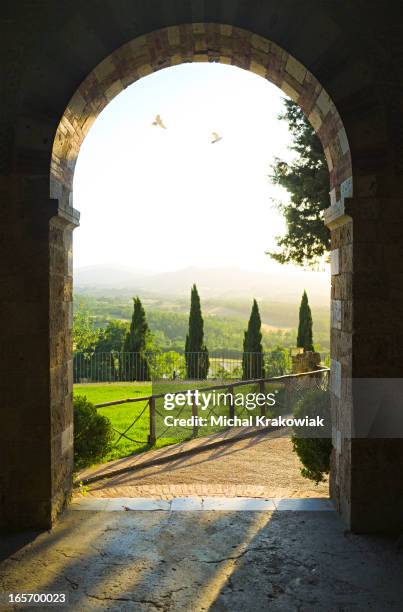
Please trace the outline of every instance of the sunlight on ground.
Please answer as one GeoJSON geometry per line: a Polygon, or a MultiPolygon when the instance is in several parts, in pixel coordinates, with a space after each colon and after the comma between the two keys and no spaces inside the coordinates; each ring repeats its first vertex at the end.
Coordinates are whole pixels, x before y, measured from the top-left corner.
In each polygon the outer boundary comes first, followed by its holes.
{"type": "Polygon", "coordinates": [[[227,558],[221,563],[216,563],[216,572],[209,577],[205,584],[203,584],[198,595],[197,600],[194,601],[194,605],[201,609],[209,610],[211,606],[218,597],[223,587],[228,581],[239,559],[246,551],[259,532],[264,529],[271,519],[271,513],[255,513],[254,519],[250,524],[244,535],[243,541],[231,548],[227,558]]]}

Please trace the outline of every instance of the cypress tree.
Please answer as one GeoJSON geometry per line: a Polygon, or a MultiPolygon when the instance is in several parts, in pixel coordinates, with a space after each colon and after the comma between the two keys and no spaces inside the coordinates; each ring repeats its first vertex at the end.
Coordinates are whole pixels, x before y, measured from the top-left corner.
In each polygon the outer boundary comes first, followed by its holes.
{"type": "Polygon", "coordinates": [[[244,380],[262,378],[264,377],[264,357],[262,344],[261,321],[258,305],[254,298],[250,318],[248,323],[248,327],[244,334],[242,367],[244,380]]]}
{"type": "Polygon", "coordinates": [[[314,350],[313,343],[313,336],[312,327],[313,323],[312,319],[311,310],[308,301],[308,297],[306,291],[304,291],[301,302],[299,312],[299,323],[297,341],[297,346],[304,349],[304,352],[314,350]]]}
{"type": "Polygon", "coordinates": [[[204,324],[201,309],[200,298],[195,283],[191,290],[191,300],[189,320],[189,326],[188,333],[186,337],[185,349],[186,369],[188,379],[203,379],[207,378],[209,366],[209,361],[208,350],[204,343],[204,324]]]}
{"type": "Polygon", "coordinates": [[[123,349],[125,353],[129,353],[125,357],[124,369],[126,373],[126,380],[138,380],[140,381],[149,380],[149,369],[147,360],[145,353],[149,332],[149,328],[146,319],[146,315],[140,299],[137,297],[133,299],[133,311],[130,329],[125,338],[123,349]]]}

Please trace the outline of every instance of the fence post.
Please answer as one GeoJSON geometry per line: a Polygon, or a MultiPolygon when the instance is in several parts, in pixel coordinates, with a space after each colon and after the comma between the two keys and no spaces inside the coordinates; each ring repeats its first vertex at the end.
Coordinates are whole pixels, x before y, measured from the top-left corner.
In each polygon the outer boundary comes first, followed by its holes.
{"type": "Polygon", "coordinates": [[[233,419],[235,416],[235,408],[233,398],[233,393],[234,387],[231,385],[229,385],[228,388],[228,392],[231,396],[229,408],[229,418],[233,419]]]}
{"type": "Polygon", "coordinates": [[[285,386],[284,395],[284,402],[285,414],[289,414],[291,407],[291,395],[292,379],[286,379],[285,381],[284,388],[285,386]]]}
{"type": "MultiPolygon", "coordinates": [[[[265,382],[264,380],[260,380],[259,383],[259,393],[263,393],[264,395],[265,389],[265,382]]],[[[264,404],[260,406],[260,416],[264,417],[265,415],[266,417],[266,403],[264,403],[264,404]]]]}
{"type": "Polygon", "coordinates": [[[150,396],[149,403],[149,419],[150,417],[149,430],[148,443],[152,445],[154,445],[156,441],[156,423],[155,402],[155,398],[151,397],[150,396]]]}
{"type": "Polygon", "coordinates": [[[197,437],[198,435],[198,426],[196,423],[198,415],[198,407],[195,402],[195,400],[193,400],[192,405],[192,415],[194,420],[193,429],[193,437],[197,437]]]}

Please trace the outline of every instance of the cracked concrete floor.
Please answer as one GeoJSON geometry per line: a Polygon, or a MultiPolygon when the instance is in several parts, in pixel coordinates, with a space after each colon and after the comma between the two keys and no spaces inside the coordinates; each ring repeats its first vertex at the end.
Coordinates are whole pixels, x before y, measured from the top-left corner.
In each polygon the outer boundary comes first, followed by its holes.
{"type": "Polygon", "coordinates": [[[97,512],[68,510],[51,533],[8,536],[1,539],[0,591],[36,591],[69,592],[69,610],[85,610],[195,612],[208,611],[225,612],[272,610],[279,611],[374,610],[378,611],[401,610],[403,598],[403,553],[393,539],[345,534],[340,520],[334,512],[125,512],[97,512]]]}

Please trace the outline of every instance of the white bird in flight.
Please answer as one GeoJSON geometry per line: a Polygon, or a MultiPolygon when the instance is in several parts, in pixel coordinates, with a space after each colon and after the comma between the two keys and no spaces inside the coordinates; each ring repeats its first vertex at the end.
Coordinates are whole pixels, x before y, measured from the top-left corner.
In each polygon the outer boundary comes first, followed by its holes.
{"type": "Polygon", "coordinates": [[[152,124],[153,126],[160,127],[164,129],[167,129],[164,123],[159,114],[157,114],[152,124]]]}
{"type": "Polygon", "coordinates": [[[216,132],[212,132],[212,135],[213,139],[211,140],[211,144],[213,144],[221,140],[223,138],[216,132]]]}

